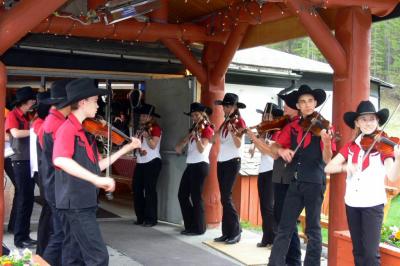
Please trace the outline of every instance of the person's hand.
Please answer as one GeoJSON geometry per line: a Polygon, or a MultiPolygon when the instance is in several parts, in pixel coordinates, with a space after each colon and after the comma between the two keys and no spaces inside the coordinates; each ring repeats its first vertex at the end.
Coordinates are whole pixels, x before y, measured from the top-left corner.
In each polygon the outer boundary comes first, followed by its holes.
{"type": "Polygon", "coordinates": [[[294,151],[290,149],[279,148],[278,151],[278,155],[284,160],[289,163],[292,161],[294,155],[294,151]]]}
{"type": "Polygon", "coordinates": [[[149,134],[145,129],[142,134],[142,135],[144,138],[148,138],[151,136],[149,134]]]}
{"type": "Polygon", "coordinates": [[[107,177],[100,177],[100,176],[95,180],[95,184],[94,185],[99,188],[103,189],[107,192],[113,192],[115,189],[115,181],[113,178],[107,177]]]}
{"type": "Polygon", "coordinates": [[[140,139],[133,137],[131,137],[131,142],[127,144],[124,145],[123,148],[127,152],[131,151],[138,148],[141,148],[141,143],[140,139]]]}
{"type": "Polygon", "coordinates": [[[182,153],[183,147],[182,149],[181,145],[176,145],[175,148],[175,152],[179,155],[183,154],[182,153]]]}
{"type": "Polygon", "coordinates": [[[331,142],[332,138],[332,134],[331,134],[330,130],[322,129],[321,132],[321,139],[324,144],[332,143],[331,142]]]}

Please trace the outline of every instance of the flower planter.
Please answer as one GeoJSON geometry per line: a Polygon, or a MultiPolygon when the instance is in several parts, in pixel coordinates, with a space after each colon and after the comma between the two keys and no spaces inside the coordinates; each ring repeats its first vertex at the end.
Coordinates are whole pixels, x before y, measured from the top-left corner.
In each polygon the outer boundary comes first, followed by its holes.
{"type": "MultiPolygon", "coordinates": [[[[337,256],[336,260],[338,265],[343,266],[353,266],[354,264],[352,249],[353,249],[349,231],[337,231],[333,234],[337,241],[337,256]]],[[[400,249],[386,244],[380,243],[381,263],[382,266],[395,266],[400,265],[400,249]]]]}

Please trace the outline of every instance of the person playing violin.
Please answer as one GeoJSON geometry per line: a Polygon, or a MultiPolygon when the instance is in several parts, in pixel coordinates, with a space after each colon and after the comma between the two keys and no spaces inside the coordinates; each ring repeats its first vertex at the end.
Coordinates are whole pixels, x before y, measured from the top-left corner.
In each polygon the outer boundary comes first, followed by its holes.
{"type": "Polygon", "coordinates": [[[16,192],[15,196],[16,200],[15,220],[13,225],[14,239],[14,243],[17,248],[31,248],[37,244],[36,240],[32,240],[29,235],[30,233],[30,222],[34,200],[34,181],[31,177],[30,172],[30,151],[29,138],[30,134],[28,113],[36,102],[36,94],[31,87],[22,87],[16,91],[16,99],[14,102],[15,107],[8,113],[5,123],[5,131],[10,135],[10,143],[13,150],[14,154],[10,156],[12,163],[16,187],[15,188],[16,192]]]}
{"type": "Polygon", "coordinates": [[[157,195],[156,186],[162,163],[160,153],[160,145],[162,132],[161,128],[156,122],[155,118],[160,118],[160,115],[155,112],[155,106],[148,104],[142,104],[140,107],[135,109],[135,113],[140,115],[139,120],[140,127],[137,133],[142,142],[142,148],[135,151],[136,159],[136,166],[132,183],[132,189],[134,196],[134,207],[137,219],[134,224],[150,227],[156,225],[158,220],[157,211],[157,195]]]}
{"type": "MultiPolygon", "coordinates": [[[[279,225],[281,218],[284,202],[289,185],[293,177],[293,171],[285,167],[285,161],[280,157],[275,156],[272,152],[271,147],[281,132],[281,128],[272,135],[271,141],[268,143],[260,141],[252,131],[247,130],[247,134],[259,150],[266,156],[270,156],[274,158],[272,174],[273,196],[273,219],[272,221],[276,223],[274,227],[274,233],[276,233],[277,226],[279,225]]],[[[300,240],[298,235],[297,226],[291,239],[285,262],[287,265],[296,266],[301,266],[301,257],[300,240]]],[[[292,91],[291,93],[285,94],[278,94],[278,97],[283,100],[285,104],[283,108],[283,116],[289,117],[289,122],[292,121],[299,120],[298,111],[297,109],[293,109],[285,102],[290,102],[290,98],[295,97],[296,92],[292,91]]]]}
{"type": "MultiPolygon", "coordinates": [[[[274,192],[272,182],[272,178],[274,159],[266,153],[262,153],[257,184],[260,203],[260,208],[262,220],[262,226],[263,234],[261,242],[257,243],[257,247],[266,247],[272,245],[275,234],[275,222],[273,210],[274,202],[274,192]]],[[[257,109],[256,111],[262,115],[262,122],[277,120],[278,118],[283,116],[283,111],[275,104],[270,102],[266,104],[264,111],[257,109]]],[[[274,132],[272,131],[262,132],[259,138],[265,143],[269,143],[272,139],[274,132]]],[[[255,148],[259,145],[255,144],[255,148]]]]}
{"type": "Polygon", "coordinates": [[[354,262],[356,266],[369,265],[380,265],[380,259],[379,246],[381,233],[381,229],[384,213],[384,205],[387,201],[385,189],[385,175],[392,181],[396,181],[400,173],[400,150],[398,145],[394,146],[393,150],[386,153],[367,146],[362,147],[363,139],[376,134],[379,126],[385,124],[389,116],[389,112],[386,108],[376,111],[374,105],[369,101],[361,101],[355,112],[346,112],[344,115],[344,121],[346,125],[355,130],[356,136],[341,148],[339,152],[325,167],[325,172],[329,174],[345,172],[347,174],[346,181],[345,203],[346,207],[347,220],[353,245],[353,250],[354,262]],[[370,150],[369,154],[366,153],[370,150]]]}
{"type": "Polygon", "coordinates": [[[209,155],[211,148],[211,140],[214,134],[213,128],[207,117],[212,113],[212,109],[196,101],[190,105],[190,111],[184,114],[192,117],[193,125],[190,129],[188,134],[176,145],[175,149],[178,154],[182,154],[183,148],[187,145],[188,149],[186,162],[187,166],[183,173],[178,192],[178,197],[184,223],[184,230],[180,234],[189,235],[202,235],[206,230],[206,225],[204,211],[204,203],[202,197],[203,188],[205,179],[209,172],[209,155]]]}
{"type": "Polygon", "coordinates": [[[65,235],[62,252],[68,255],[68,260],[65,265],[108,265],[109,260],[108,251],[101,235],[100,229],[96,219],[96,212],[98,205],[98,189],[101,188],[108,192],[115,191],[115,179],[100,176],[102,170],[106,169],[121,156],[141,146],[140,140],[132,137],[131,141],[109,157],[101,159],[97,149],[95,137],[84,130],[81,123],[87,118],[94,118],[98,108],[97,100],[100,95],[108,94],[107,90],[97,88],[94,80],[89,78],[81,78],[70,82],[66,85],[67,99],[57,107],[61,109],[69,105],[71,106],[71,112],[68,117],[58,129],[55,135],[53,154],[53,163],[56,168],[55,177],[55,200],[57,211],[60,215],[65,235]]]}
{"type": "Polygon", "coordinates": [[[232,201],[232,190],[241,165],[240,149],[242,142],[242,134],[246,127],[244,120],[241,118],[239,110],[247,106],[243,103],[239,102],[239,97],[233,93],[226,93],[223,100],[218,100],[214,103],[217,105],[222,105],[225,118],[226,119],[214,135],[219,137],[220,141],[220,148],[217,160],[217,173],[221,198],[221,203],[223,208],[222,223],[222,236],[218,237],[213,240],[216,242],[224,242],[227,244],[234,244],[240,241],[241,235],[241,231],[238,214],[232,201]]]}
{"type": "Polygon", "coordinates": [[[286,100],[286,104],[293,109],[299,109],[300,120],[295,120],[285,126],[274,144],[272,144],[272,151],[273,155],[282,157],[287,163],[286,167],[293,173],[292,179],[287,192],[279,225],[277,234],[274,240],[268,265],[285,265],[285,261],[289,246],[292,236],[296,229],[296,222],[304,207],[306,210],[306,233],[308,237],[307,249],[305,258],[304,265],[320,265],[320,259],[322,248],[322,241],[320,225],[320,214],[325,190],[326,178],[323,169],[325,165],[332,158],[332,152],[335,148],[329,130],[324,129],[320,131],[320,136],[316,136],[307,129],[300,127],[300,122],[314,113],[316,107],[321,105],[326,100],[326,93],[320,89],[312,89],[307,85],[301,85],[297,91],[295,91],[293,96],[286,100]]]}

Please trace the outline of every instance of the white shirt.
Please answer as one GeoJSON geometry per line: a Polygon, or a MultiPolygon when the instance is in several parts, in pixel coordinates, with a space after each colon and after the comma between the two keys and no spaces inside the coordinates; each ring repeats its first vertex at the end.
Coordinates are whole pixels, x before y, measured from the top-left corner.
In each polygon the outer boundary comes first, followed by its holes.
{"type": "Polygon", "coordinates": [[[363,157],[365,153],[360,145],[361,135],[354,142],[350,143],[342,148],[341,153],[346,158],[348,164],[354,163],[357,164],[357,172],[352,175],[347,174],[346,183],[345,201],[346,205],[353,207],[371,207],[386,203],[387,202],[385,186],[385,182],[386,170],[382,160],[384,160],[380,153],[375,151],[370,153],[369,158],[364,161],[364,167],[362,166],[363,162],[363,157]],[[346,148],[347,150],[347,157],[346,154],[346,148]]]}
{"type": "Polygon", "coordinates": [[[274,159],[271,156],[262,154],[259,168],[259,173],[262,173],[267,172],[272,170],[273,168],[274,159]]]}
{"type": "Polygon", "coordinates": [[[30,140],[30,161],[31,177],[33,177],[35,172],[38,172],[38,167],[37,148],[37,136],[33,129],[34,128],[30,128],[30,136],[29,134],[30,140]]]}
{"type": "MultiPolygon", "coordinates": [[[[217,157],[218,162],[222,162],[230,160],[234,158],[242,157],[240,155],[240,148],[237,148],[235,144],[232,136],[230,132],[225,136],[222,135],[224,135],[222,129],[220,132],[220,150],[218,154],[218,159],[217,157]]],[[[243,142],[243,138],[242,136],[242,140],[243,142]]]]}
{"type": "Polygon", "coordinates": [[[200,162],[204,162],[209,163],[209,154],[212,146],[210,142],[209,141],[207,145],[204,149],[202,153],[200,153],[197,147],[196,141],[194,140],[190,140],[188,144],[188,152],[187,156],[186,163],[191,164],[200,162]]]}
{"type": "Polygon", "coordinates": [[[146,151],[146,154],[144,155],[143,156],[138,153],[137,154],[137,163],[146,163],[156,158],[161,158],[160,151],[161,136],[160,135],[159,140],[155,148],[155,149],[150,148],[147,142],[147,140],[143,140],[142,142],[141,149],[146,151]]]}

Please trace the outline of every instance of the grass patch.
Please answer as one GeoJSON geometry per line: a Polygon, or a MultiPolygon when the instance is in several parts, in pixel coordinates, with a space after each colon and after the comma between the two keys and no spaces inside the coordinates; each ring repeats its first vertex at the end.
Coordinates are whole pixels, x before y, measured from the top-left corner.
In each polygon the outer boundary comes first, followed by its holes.
{"type": "Polygon", "coordinates": [[[254,225],[249,222],[250,221],[245,221],[244,220],[240,221],[240,224],[243,229],[259,232],[262,232],[262,227],[260,226],[254,225]]]}
{"type": "Polygon", "coordinates": [[[391,200],[391,203],[388,215],[385,222],[385,225],[389,226],[393,226],[394,225],[399,227],[400,225],[400,197],[399,195],[397,196],[391,200]]]}

